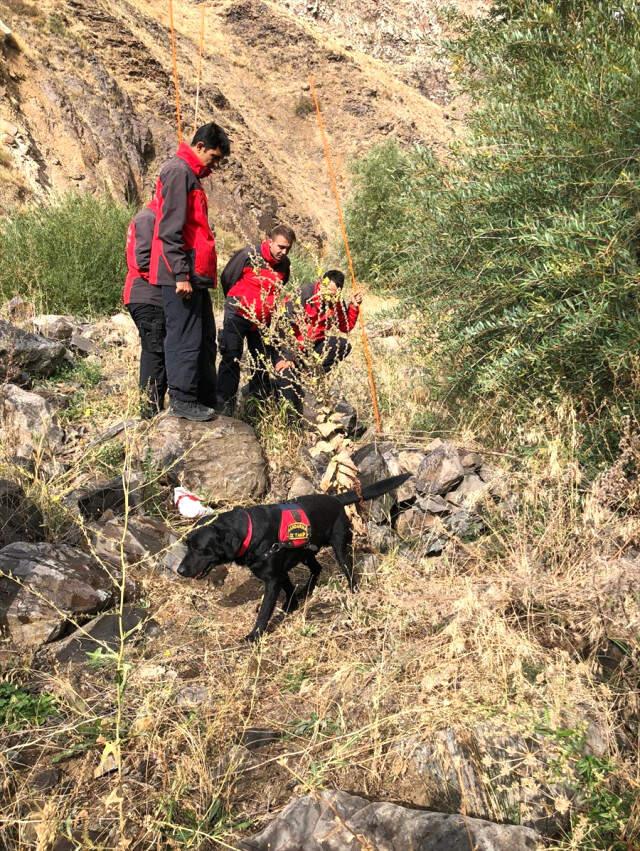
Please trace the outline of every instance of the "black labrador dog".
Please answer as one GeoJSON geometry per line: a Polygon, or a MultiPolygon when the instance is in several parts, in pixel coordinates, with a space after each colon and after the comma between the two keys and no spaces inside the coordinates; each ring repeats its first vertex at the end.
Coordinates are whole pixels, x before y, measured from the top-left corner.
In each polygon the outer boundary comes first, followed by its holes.
{"type": "Polygon", "coordinates": [[[311,594],[317,583],[321,570],[316,554],[321,547],[331,546],[339,565],[347,579],[351,591],[355,590],[356,583],[353,572],[352,533],[345,506],[381,496],[397,488],[409,478],[410,473],[386,479],[363,488],[361,494],[354,491],[333,495],[317,494],[299,497],[295,502],[257,506],[246,509],[237,508],[220,515],[213,520],[206,520],[186,537],[187,552],[177,569],[182,577],[202,578],[216,566],[233,561],[250,569],[266,585],[254,628],[246,638],[249,642],[257,640],[266,628],[281,591],[285,593],[284,611],[291,612],[298,607],[300,600],[311,594]],[[299,562],[309,567],[310,578],[297,595],[288,573],[299,562]]]}

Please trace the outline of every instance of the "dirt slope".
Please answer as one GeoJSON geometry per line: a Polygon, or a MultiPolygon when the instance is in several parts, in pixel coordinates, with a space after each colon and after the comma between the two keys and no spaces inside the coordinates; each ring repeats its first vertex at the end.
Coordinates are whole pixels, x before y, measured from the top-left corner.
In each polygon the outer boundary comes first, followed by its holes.
{"type": "MultiPolygon", "coordinates": [[[[270,3],[259,0],[205,0],[206,32],[199,120],[216,119],[231,133],[234,157],[222,176],[209,182],[215,220],[226,228],[249,236],[275,219],[291,221],[309,238],[317,240],[333,230],[335,214],[325,178],[321,146],[308,95],[308,74],[315,74],[332,137],[341,181],[345,182],[348,160],[391,134],[406,143],[424,140],[439,147],[451,134],[450,110],[431,100],[428,76],[417,87],[407,64],[414,45],[417,65],[429,54],[433,65],[437,38],[419,45],[411,35],[414,0],[397,3],[394,35],[387,37],[399,50],[377,51],[363,35],[353,39],[353,15],[361,5],[364,23],[372,18],[369,0],[351,3],[352,14],[325,21],[301,13],[297,3],[270,3]]],[[[18,200],[76,186],[92,191],[105,189],[116,197],[137,202],[149,194],[159,163],[174,149],[176,134],[166,0],[43,0],[0,0],[0,18],[13,30],[21,50],[6,44],[0,54],[0,157],[0,211],[18,200]]],[[[177,0],[174,4],[185,129],[193,127],[201,4],[177,0]]],[[[434,97],[443,102],[442,85],[434,80],[434,97]]],[[[394,17],[385,5],[385,22],[394,17]]],[[[427,5],[433,14],[437,2],[427,5]]]]}

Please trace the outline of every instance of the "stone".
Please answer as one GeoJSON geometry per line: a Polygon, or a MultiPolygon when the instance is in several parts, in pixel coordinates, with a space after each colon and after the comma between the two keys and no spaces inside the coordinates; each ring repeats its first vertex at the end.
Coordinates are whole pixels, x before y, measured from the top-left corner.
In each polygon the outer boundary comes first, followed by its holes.
{"type": "Polygon", "coordinates": [[[417,450],[406,450],[398,452],[398,460],[401,472],[409,472],[415,477],[425,457],[425,453],[417,450]]]}
{"type": "Polygon", "coordinates": [[[26,495],[22,487],[5,479],[0,479],[0,548],[17,541],[28,542],[44,541],[44,519],[40,510],[26,495]]]}
{"type": "Polygon", "coordinates": [[[472,540],[480,536],[485,530],[485,526],[481,518],[476,514],[468,510],[463,508],[444,518],[443,522],[446,528],[454,535],[463,541],[468,540],[472,540]]]}
{"type": "Polygon", "coordinates": [[[150,561],[171,543],[171,533],[168,527],[158,519],[147,517],[129,516],[125,532],[124,519],[112,518],[88,525],[86,529],[94,552],[97,558],[117,568],[121,567],[123,554],[127,566],[137,565],[144,561],[150,561]]]}
{"type": "Polygon", "coordinates": [[[466,473],[473,472],[478,472],[482,465],[483,461],[481,456],[476,451],[460,449],[459,454],[460,460],[464,468],[466,473]]]}
{"type": "Polygon", "coordinates": [[[294,478],[289,488],[288,495],[288,499],[294,499],[303,496],[310,495],[316,493],[316,489],[313,484],[309,480],[302,476],[299,475],[294,478]]]}
{"type": "Polygon", "coordinates": [[[142,484],[142,478],[133,474],[128,485],[128,497],[122,478],[118,477],[89,489],[86,488],[79,492],[75,492],[72,497],[77,503],[79,511],[84,518],[90,520],[98,520],[105,512],[110,511],[116,515],[124,515],[127,502],[130,509],[136,507],[140,501],[140,488],[142,484]]]}
{"type": "MultiPolygon", "coordinates": [[[[376,482],[389,477],[390,473],[388,465],[383,455],[382,449],[374,442],[363,446],[354,453],[353,460],[358,468],[360,483],[363,488],[376,482]]],[[[363,516],[377,523],[388,522],[396,499],[392,492],[377,499],[365,502],[362,510],[363,516]]]]}
{"type": "Polygon", "coordinates": [[[359,438],[364,432],[366,427],[360,420],[357,410],[345,399],[339,399],[334,406],[334,413],[331,417],[331,420],[339,424],[346,435],[353,438],[359,438]]]}
{"type": "Polygon", "coordinates": [[[399,536],[403,538],[419,536],[430,531],[436,522],[434,517],[416,508],[411,508],[399,514],[396,523],[396,531],[399,536]]]}
{"type": "Polygon", "coordinates": [[[221,416],[210,422],[200,423],[167,416],[159,418],[150,428],[148,445],[153,463],[159,468],[165,471],[172,483],[180,484],[199,495],[206,504],[241,504],[259,499],[264,496],[268,488],[267,463],[254,431],[247,423],[221,416]]]}
{"type": "Polygon", "coordinates": [[[540,846],[541,837],[533,830],[526,827],[499,824],[459,815],[411,809],[388,802],[375,802],[340,791],[327,791],[294,799],[259,835],[238,843],[240,851],[362,851],[369,848],[378,851],[408,851],[413,848],[422,851],[513,851],[536,851],[540,846]]]}
{"type": "Polygon", "coordinates": [[[450,513],[451,509],[451,505],[443,497],[435,495],[437,496],[421,496],[417,498],[416,505],[424,512],[434,515],[442,515],[450,513]]]}
{"type": "Polygon", "coordinates": [[[69,344],[72,349],[85,355],[96,354],[99,350],[98,344],[93,340],[79,332],[74,331],[69,341],[69,344]]]}
{"type": "Polygon", "coordinates": [[[446,495],[446,500],[456,506],[472,506],[477,503],[488,490],[488,485],[483,482],[478,475],[471,473],[466,475],[458,487],[446,495]]]}
{"type": "Polygon", "coordinates": [[[13,643],[22,648],[32,648],[59,638],[67,627],[69,618],[94,614],[109,607],[113,598],[112,582],[107,572],[94,560],[81,551],[64,544],[56,545],[48,543],[13,543],[0,550],[0,629],[5,630],[13,643]]]}
{"type": "Polygon", "coordinates": [[[188,685],[183,687],[176,693],[175,701],[177,706],[195,706],[206,703],[210,703],[211,697],[209,689],[202,685],[188,685]]]}
{"type": "Polygon", "coordinates": [[[66,347],[59,342],[49,340],[37,334],[27,332],[4,320],[0,319],[0,379],[13,381],[22,385],[28,384],[33,377],[46,377],[52,375],[64,363],[66,356],[66,347]]]}
{"type": "Polygon", "coordinates": [[[72,316],[49,314],[43,314],[33,317],[32,321],[35,331],[39,334],[47,338],[68,344],[78,327],[72,316]]]}
{"type": "Polygon", "coordinates": [[[259,728],[249,728],[244,730],[240,738],[239,744],[248,750],[256,750],[277,742],[283,738],[284,733],[278,730],[259,728]]]}
{"type": "Polygon", "coordinates": [[[443,495],[454,489],[462,480],[464,476],[464,469],[460,461],[457,451],[451,443],[443,443],[430,452],[423,460],[416,475],[416,488],[418,493],[430,495],[443,495]]]}
{"type": "Polygon", "coordinates": [[[161,565],[163,569],[177,576],[178,576],[177,571],[179,566],[187,552],[187,545],[175,539],[162,558],[161,565]]]}
{"type": "MultiPolygon", "coordinates": [[[[99,650],[117,650],[120,645],[120,619],[118,613],[106,613],[100,615],[83,626],[82,631],[77,631],[67,638],[56,644],[55,658],[62,663],[87,663],[87,654],[99,650]]],[[[128,643],[160,628],[150,616],[148,610],[140,607],[125,606],[122,615],[122,629],[128,643]]]]}
{"type": "Polygon", "coordinates": [[[374,550],[380,553],[387,553],[397,545],[398,541],[391,527],[387,525],[379,525],[373,522],[367,522],[366,532],[369,544],[374,550]]]}
{"type": "MultiPolygon", "coordinates": [[[[400,475],[409,471],[403,469],[397,452],[391,448],[387,448],[383,453],[383,457],[387,465],[390,475],[400,475]]],[[[396,495],[397,501],[402,503],[414,500],[416,493],[415,479],[412,475],[412,478],[403,483],[397,490],[396,495]]]]}
{"type": "Polygon", "coordinates": [[[0,423],[3,447],[15,458],[29,461],[35,458],[41,459],[43,455],[52,456],[62,447],[64,433],[58,422],[52,407],[42,396],[24,389],[14,384],[6,384],[0,388],[0,423]]]}
{"type": "Polygon", "coordinates": [[[21,320],[25,320],[34,315],[35,311],[33,304],[24,299],[20,296],[15,296],[6,303],[7,314],[13,319],[20,321],[21,320]]]}

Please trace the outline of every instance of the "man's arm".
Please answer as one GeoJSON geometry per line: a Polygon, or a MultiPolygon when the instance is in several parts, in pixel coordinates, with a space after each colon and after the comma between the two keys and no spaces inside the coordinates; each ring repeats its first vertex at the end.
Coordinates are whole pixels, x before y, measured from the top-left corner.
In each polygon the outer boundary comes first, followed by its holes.
{"type": "Polygon", "coordinates": [[[155,215],[150,209],[144,209],[134,218],[135,250],[135,260],[136,266],[141,273],[148,273],[150,265],[151,248],[154,228],[155,226],[155,215]]]}
{"type": "Polygon", "coordinates": [[[358,318],[359,312],[359,306],[362,300],[362,294],[357,292],[347,306],[341,298],[336,305],[336,317],[339,330],[345,333],[349,332],[354,328],[358,318]]]}
{"type": "Polygon", "coordinates": [[[176,168],[170,168],[164,176],[161,189],[162,199],[162,206],[160,218],[158,224],[158,236],[162,244],[164,257],[171,271],[175,277],[177,285],[182,282],[188,282],[190,269],[187,255],[184,248],[183,231],[187,216],[188,202],[188,176],[183,170],[176,168]]]}
{"type": "Polygon", "coordinates": [[[247,264],[249,256],[249,249],[243,248],[235,253],[230,259],[222,272],[220,280],[224,295],[227,296],[229,292],[234,285],[241,277],[244,269],[247,264]]]}

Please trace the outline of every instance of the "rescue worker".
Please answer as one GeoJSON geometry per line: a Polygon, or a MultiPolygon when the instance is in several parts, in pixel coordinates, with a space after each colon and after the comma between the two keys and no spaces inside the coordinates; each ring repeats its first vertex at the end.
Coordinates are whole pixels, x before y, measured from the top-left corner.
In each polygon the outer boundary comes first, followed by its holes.
{"type": "Polygon", "coordinates": [[[141,416],[146,419],[151,418],[163,409],[167,383],[164,353],[165,320],[161,290],[149,284],[149,269],[152,241],[155,223],[155,206],[153,201],[136,214],[129,225],[126,246],[127,274],[123,291],[123,301],[138,329],[141,344],[139,378],[139,384],[144,396],[141,407],[141,416]]]}
{"type": "Polygon", "coordinates": [[[276,389],[279,396],[286,400],[297,413],[301,415],[304,390],[300,382],[300,373],[310,369],[317,363],[326,375],[336,363],[346,358],[352,350],[347,338],[328,334],[334,327],[345,334],[353,330],[357,321],[363,294],[356,292],[348,303],[341,297],[346,277],[341,271],[333,269],[325,272],[321,279],[302,286],[298,299],[287,301],[285,314],[289,329],[280,330],[280,344],[276,347],[273,359],[276,376],[276,389]],[[290,328],[295,340],[293,346],[285,339],[290,328]]]}
{"type": "Polygon", "coordinates": [[[295,232],[287,225],[278,225],[272,229],[267,238],[258,245],[245,247],[232,256],[221,275],[221,283],[226,297],[224,311],[223,327],[220,343],[221,359],[218,372],[218,410],[232,416],[234,411],[240,378],[240,366],[245,340],[254,366],[254,373],[250,383],[251,392],[258,396],[266,396],[269,391],[269,383],[266,361],[269,356],[263,334],[264,330],[269,327],[277,300],[290,275],[290,263],[288,255],[296,239],[295,232]]]}
{"type": "Polygon", "coordinates": [[[216,329],[209,290],[216,286],[217,266],[215,239],[208,220],[208,202],[201,180],[217,169],[230,152],[230,144],[224,129],[212,122],[198,128],[190,144],[181,143],[175,155],[162,165],[155,192],[156,220],[152,244],[149,279],[151,284],[161,288],[166,323],[165,354],[171,415],[204,422],[214,418],[216,397],[216,329]]]}

